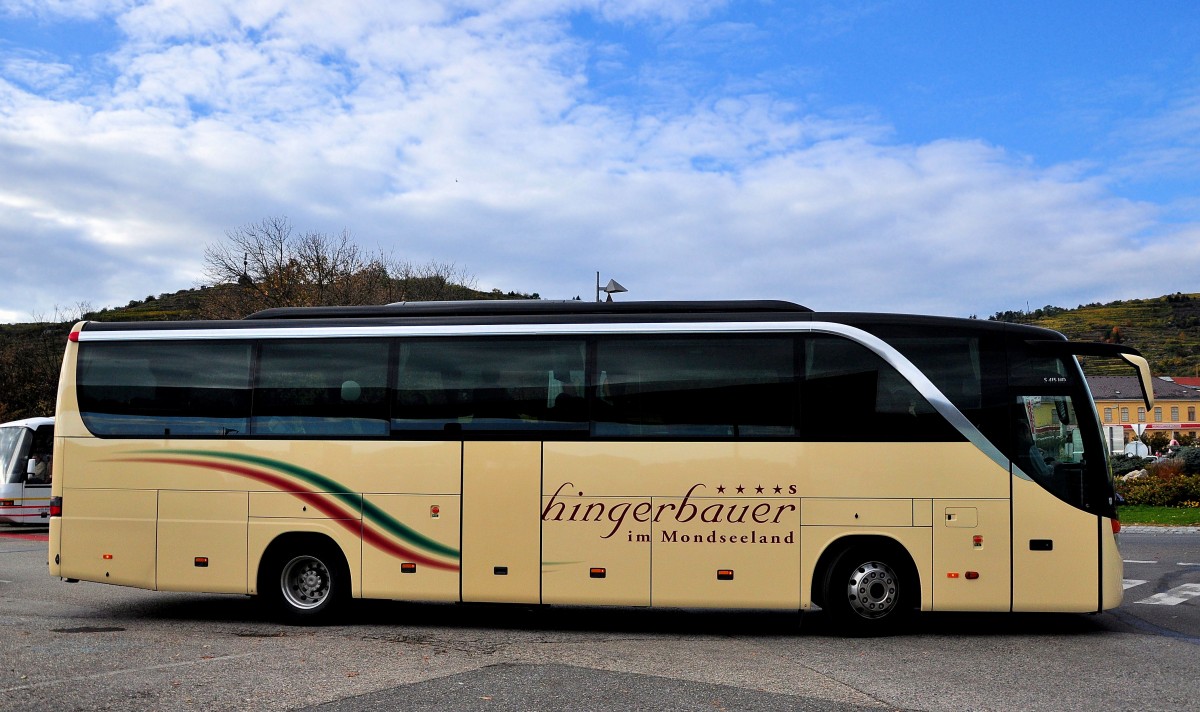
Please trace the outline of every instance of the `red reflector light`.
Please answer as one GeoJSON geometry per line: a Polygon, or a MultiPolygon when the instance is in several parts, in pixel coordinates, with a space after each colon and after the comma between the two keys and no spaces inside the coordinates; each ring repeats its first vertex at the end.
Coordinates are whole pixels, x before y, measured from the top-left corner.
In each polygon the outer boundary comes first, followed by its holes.
{"type": "Polygon", "coordinates": [[[1118,534],[1121,530],[1121,525],[1119,520],[1115,518],[1111,519],[1112,526],[1112,530],[1113,534],[1118,534]]]}
{"type": "Polygon", "coordinates": [[[0,506],[15,506],[15,499],[0,499],[0,506]]]}
{"type": "Polygon", "coordinates": [[[401,573],[415,573],[417,568],[415,563],[410,563],[406,562],[401,564],[401,573]]]}
{"type": "Polygon", "coordinates": [[[979,573],[975,571],[966,571],[965,574],[965,578],[969,580],[975,580],[979,578],[979,573]]]}
{"type": "Polygon", "coordinates": [[[49,506],[49,517],[60,517],[62,514],[62,497],[52,497],[49,506]]]}
{"type": "Polygon", "coordinates": [[[432,505],[430,508],[430,514],[432,518],[438,518],[440,514],[440,505],[432,505]]]}
{"type": "Polygon", "coordinates": [[[606,569],[601,567],[594,567],[590,569],[590,578],[606,578],[606,569]]]}
{"type": "Polygon", "coordinates": [[[733,580],[734,576],[734,570],[717,570],[717,580],[733,580]]]}
{"type": "Polygon", "coordinates": [[[68,338],[69,342],[76,343],[79,341],[79,331],[74,331],[69,334],[68,338]]]}

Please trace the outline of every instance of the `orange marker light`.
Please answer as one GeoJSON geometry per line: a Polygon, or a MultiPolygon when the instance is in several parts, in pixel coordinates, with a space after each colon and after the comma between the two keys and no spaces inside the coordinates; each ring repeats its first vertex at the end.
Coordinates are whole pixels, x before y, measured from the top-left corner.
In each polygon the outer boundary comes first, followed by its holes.
{"type": "Polygon", "coordinates": [[[606,568],[598,567],[590,568],[590,578],[606,578],[606,568]]]}
{"type": "Polygon", "coordinates": [[[108,553],[106,553],[102,555],[102,559],[107,560],[111,560],[113,559],[113,555],[108,553]]]}
{"type": "Polygon", "coordinates": [[[734,571],[727,569],[717,570],[717,580],[733,580],[734,576],[734,571]]]}
{"type": "Polygon", "coordinates": [[[948,572],[947,575],[948,578],[955,579],[959,578],[960,574],[957,572],[948,572]]]}
{"type": "Polygon", "coordinates": [[[401,573],[416,573],[417,568],[415,563],[404,562],[406,563],[401,563],[401,573]]]}
{"type": "Polygon", "coordinates": [[[208,557],[195,557],[194,562],[195,567],[208,567],[209,561],[208,557]]]}

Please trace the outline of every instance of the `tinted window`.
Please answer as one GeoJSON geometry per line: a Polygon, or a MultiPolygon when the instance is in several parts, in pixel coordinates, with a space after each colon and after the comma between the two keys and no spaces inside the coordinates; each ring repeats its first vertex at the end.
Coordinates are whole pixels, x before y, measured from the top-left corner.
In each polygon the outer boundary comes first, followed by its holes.
{"type": "Polygon", "coordinates": [[[389,432],[388,417],[387,382],[389,341],[306,340],[302,341],[266,341],[261,345],[258,380],[254,400],[253,432],[258,435],[279,436],[358,435],[371,436],[385,435],[389,432]]]}
{"type": "Polygon", "coordinates": [[[483,431],[577,431],[586,429],[587,415],[584,397],[586,347],[582,340],[554,340],[441,339],[424,341],[402,341],[399,346],[398,374],[391,421],[395,430],[436,432],[483,431]]]}
{"type": "Polygon", "coordinates": [[[123,342],[80,345],[77,380],[79,405],[84,422],[92,433],[103,436],[143,436],[188,435],[223,436],[245,434],[248,429],[249,404],[250,346],[244,343],[168,342],[123,342]]]}
{"type": "Polygon", "coordinates": [[[913,335],[913,329],[885,328],[874,329],[924,373],[927,378],[1003,453],[1010,450],[1011,426],[1010,400],[1007,390],[1007,362],[1003,342],[997,337],[975,333],[951,333],[939,328],[936,333],[920,333],[913,335]]]}
{"type": "Polygon", "coordinates": [[[599,436],[682,437],[714,437],[718,438],[791,436],[795,433],[794,339],[787,337],[723,337],[709,335],[692,337],[603,338],[597,345],[594,433],[599,436]]]}
{"type": "Polygon", "coordinates": [[[805,340],[803,385],[801,390],[804,436],[809,440],[881,442],[896,441],[952,441],[963,439],[933,408],[925,398],[893,367],[872,351],[858,343],[837,337],[814,337],[805,340]]]}

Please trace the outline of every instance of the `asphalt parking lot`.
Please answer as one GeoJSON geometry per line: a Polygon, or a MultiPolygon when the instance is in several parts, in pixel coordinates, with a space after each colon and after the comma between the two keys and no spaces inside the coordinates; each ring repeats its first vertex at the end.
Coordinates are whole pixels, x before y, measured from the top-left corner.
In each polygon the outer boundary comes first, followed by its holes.
{"type": "Polygon", "coordinates": [[[1123,534],[1127,595],[1121,609],[1099,615],[925,614],[900,635],[870,639],[842,638],[819,611],[802,617],[789,612],[555,608],[362,602],[343,625],[317,628],[287,627],[265,620],[255,602],[244,597],[151,592],[89,583],[68,584],[47,576],[44,544],[34,532],[0,533],[0,709],[100,710],[291,709],[345,710],[440,709],[547,709],[1053,710],[1179,710],[1200,699],[1200,599],[1184,595],[1200,578],[1200,536],[1192,534],[1123,534]]]}

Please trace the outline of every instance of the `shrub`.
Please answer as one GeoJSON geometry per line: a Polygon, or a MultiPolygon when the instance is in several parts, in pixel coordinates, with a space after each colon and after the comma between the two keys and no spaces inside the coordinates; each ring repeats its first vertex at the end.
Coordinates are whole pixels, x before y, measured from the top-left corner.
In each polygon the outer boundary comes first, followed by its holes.
{"type": "Polygon", "coordinates": [[[1114,477],[1119,477],[1133,471],[1139,470],[1144,468],[1154,460],[1151,458],[1146,458],[1123,456],[1114,456],[1111,462],[1111,468],[1114,477]]]}
{"type": "Polygon", "coordinates": [[[1200,475],[1200,447],[1182,447],[1171,460],[1179,460],[1182,464],[1182,473],[1189,475],[1200,475]]]}
{"type": "Polygon", "coordinates": [[[1127,481],[1117,480],[1117,492],[1122,498],[1124,504],[1159,506],[1195,506],[1189,503],[1200,501],[1200,474],[1185,474],[1184,464],[1178,457],[1149,466],[1147,477],[1127,481]]]}

